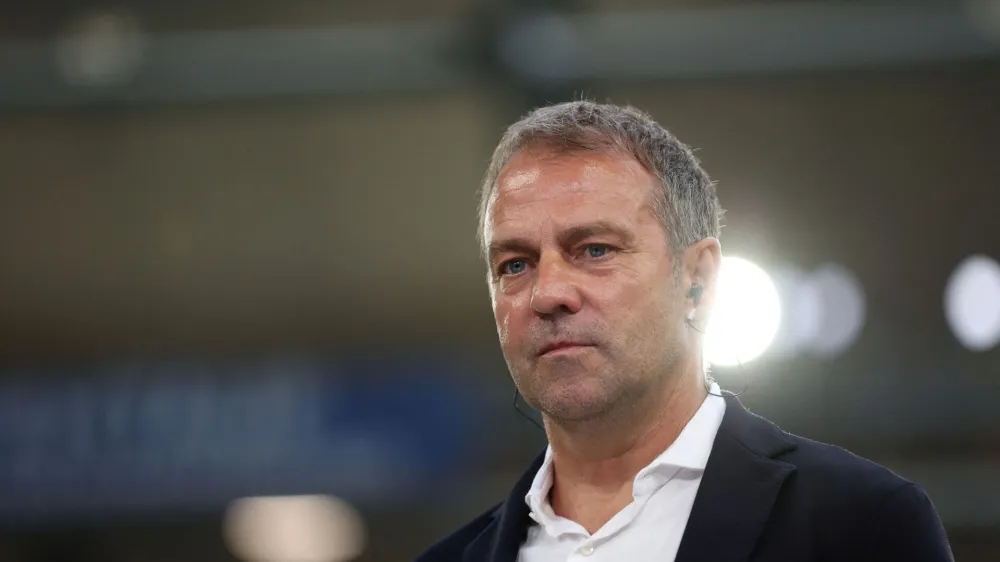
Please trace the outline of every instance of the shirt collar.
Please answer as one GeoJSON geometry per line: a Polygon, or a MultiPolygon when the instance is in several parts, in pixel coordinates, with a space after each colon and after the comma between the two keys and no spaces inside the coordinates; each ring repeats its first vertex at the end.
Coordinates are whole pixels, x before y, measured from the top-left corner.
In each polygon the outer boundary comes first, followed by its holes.
{"type": "MultiPolygon", "coordinates": [[[[708,389],[709,394],[672,444],[647,466],[637,473],[633,488],[639,490],[639,481],[647,482],[640,489],[647,490],[656,489],[675,475],[678,469],[701,471],[705,469],[717,433],[725,412],[726,406],[719,385],[713,382],[708,389]]],[[[536,474],[525,500],[534,518],[550,515],[551,508],[548,499],[553,479],[551,446],[548,446],[541,466],[536,474]]]]}
{"type": "Polygon", "coordinates": [[[672,444],[647,467],[640,473],[653,467],[662,465],[695,470],[704,470],[711,452],[717,432],[725,412],[726,405],[724,399],[720,397],[721,391],[717,383],[713,382],[709,388],[709,394],[672,444]]]}
{"type": "Polygon", "coordinates": [[[547,513],[551,510],[548,498],[549,493],[552,487],[553,470],[552,469],[552,451],[551,446],[547,446],[543,462],[536,474],[529,490],[525,497],[525,501],[530,509],[530,516],[537,522],[542,523],[542,517],[550,519],[555,515],[547,513]]]}

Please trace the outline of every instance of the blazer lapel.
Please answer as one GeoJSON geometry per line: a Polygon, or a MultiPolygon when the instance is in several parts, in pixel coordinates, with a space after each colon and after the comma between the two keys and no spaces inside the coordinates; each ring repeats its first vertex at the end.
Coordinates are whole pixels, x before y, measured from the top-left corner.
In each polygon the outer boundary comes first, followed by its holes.
{"type": "Polygon", "coordinates": [[[796,447],[777,426],[746,411],[734,395],[726,395],[727,409],[712,449],[676,558],[676,562],[735,562],[748,560],[766,523],[777,496],[786,478],[795,470],[794,466],[774,459],[778,455],[796,447]]]}
{"type": "Polygon", "coordinates": [[[463,558],[464,562],[516,562],[520,548],[527,536],[528,528],[535,523],[531,520],[529,509],[525,501],[525,497],[529,490],[536,474],[544,460],[544,450],[532,463],[516,484],[507,499],[498,507],[496,517],[466,549],[463,558]]]}
{"type": "MultiPolygon", "coordinates": [[[[726,395],[727,408],[704,473],[675,562],[741,562],[749,559],[784,481],[795,467],[774,458],[796,447],[777,426],[745,410],[734,395],[726,395]]],[[[466,549],[463,558],[464,562],[516,562],[519,551],[533,522],[524,499],[544,458],[544,451],[532,463],[519,480],[504,503],[498,508],[494,519],[466,549]]]]}

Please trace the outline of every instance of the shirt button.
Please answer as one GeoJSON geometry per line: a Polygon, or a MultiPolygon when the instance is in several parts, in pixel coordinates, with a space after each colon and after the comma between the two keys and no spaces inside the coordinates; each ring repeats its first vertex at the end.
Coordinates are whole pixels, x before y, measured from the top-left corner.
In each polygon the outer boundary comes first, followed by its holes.
{"type": "Polygon", "coordinates": [[[583,546],[579,549],[579,553],[583,556],[591,556],[595,550],[593,546],[588,544],[583,546]]]}

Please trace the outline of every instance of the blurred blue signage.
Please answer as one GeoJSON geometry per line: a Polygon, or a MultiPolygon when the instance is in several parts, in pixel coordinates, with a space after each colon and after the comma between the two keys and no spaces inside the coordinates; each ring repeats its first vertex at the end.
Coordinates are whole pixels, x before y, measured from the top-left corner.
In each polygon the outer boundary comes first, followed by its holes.
{"type": "Polygon", "coordinates": [[[474,391],[456,383],[455,368],[440,364],[399,360],[346,366],[304,362],[281,362],[252,366],[225,366],[194,363],[144,364],[111,367],[72,377],[30,376],[7,377],[0,385],[0,517],[30,518],[127,510],[217,509],[234,497],[265,494],[333,493],[364,505],[382,505],[415,499],[456,470],[471,456],[474,391]]]}

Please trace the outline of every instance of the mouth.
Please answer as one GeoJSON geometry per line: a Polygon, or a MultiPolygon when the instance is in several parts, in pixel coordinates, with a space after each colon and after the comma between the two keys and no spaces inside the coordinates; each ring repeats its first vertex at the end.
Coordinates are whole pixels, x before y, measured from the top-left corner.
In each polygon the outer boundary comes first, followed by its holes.
{"type": "Polygon", "coordinates": [[[577,352],[588,348],[595,347],[591,344],[582,342],[566,341],[555,341],[544,346],[539,353],[539,356],[550,356],[577,352]]]}

